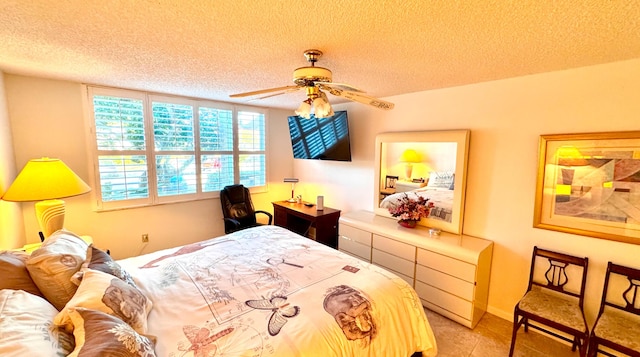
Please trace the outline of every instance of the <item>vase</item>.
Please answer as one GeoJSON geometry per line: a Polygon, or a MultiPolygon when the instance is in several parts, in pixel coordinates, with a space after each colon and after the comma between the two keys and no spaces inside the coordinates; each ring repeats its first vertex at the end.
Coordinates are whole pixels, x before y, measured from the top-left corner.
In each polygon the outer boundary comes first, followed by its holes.
{"type": "Polygon", "coordinates": [[[398,221],[399,225],[400,225],[407,228],[415,228],[417,223],[417,221],[415,220],[400,220],[398,221]]]}

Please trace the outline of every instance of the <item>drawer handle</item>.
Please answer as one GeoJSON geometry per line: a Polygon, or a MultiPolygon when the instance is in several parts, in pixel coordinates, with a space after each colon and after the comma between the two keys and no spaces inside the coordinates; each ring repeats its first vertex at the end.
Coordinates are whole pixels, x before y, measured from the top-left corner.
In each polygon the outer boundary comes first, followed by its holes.
{"type": "Polygon", "coordinates": [[[346,236],[342,235],[341,238],[349,241],[353,241],[354,240],[346,236]]]}

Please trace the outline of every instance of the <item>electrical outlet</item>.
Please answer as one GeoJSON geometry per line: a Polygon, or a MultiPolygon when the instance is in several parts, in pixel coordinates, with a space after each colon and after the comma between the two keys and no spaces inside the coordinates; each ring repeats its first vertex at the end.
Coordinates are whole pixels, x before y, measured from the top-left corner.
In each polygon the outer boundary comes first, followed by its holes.
{"type": "Polygon", "coordinates": [[[149,241],[149,235],[147,234],[142,234],[142,243],[148,243],[149,241]]]}

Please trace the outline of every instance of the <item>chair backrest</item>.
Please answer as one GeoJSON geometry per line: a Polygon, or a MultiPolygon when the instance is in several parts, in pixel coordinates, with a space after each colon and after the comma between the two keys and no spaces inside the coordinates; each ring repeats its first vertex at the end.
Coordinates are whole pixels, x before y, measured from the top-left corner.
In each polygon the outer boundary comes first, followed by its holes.
{"type": "Polygon", "coordinates": [[[640,270],[619,265],[609,262],[607,269],[604,286],[600,310],[601,314],[605,306],[609,306],[635,314],[640,316],[640,270]]]}
{"type": "Polygon", "coordinates": [[[583,306],[584,295],[588,264],[588,258],[574,256],[534,247],[532,256],[528,290],[529,291],[535,286],[575,297],[579,299],[579,307],[583,306]]]}
{"type": "Polygon", "coordinates": [[[249,189],[240,184],[225,186],[220,195],[223,214],[224,218],[231,218],[239,221],[242,227],[255,226],[257,222],[255,214],[255,210],[251,200],[249,189]]]}

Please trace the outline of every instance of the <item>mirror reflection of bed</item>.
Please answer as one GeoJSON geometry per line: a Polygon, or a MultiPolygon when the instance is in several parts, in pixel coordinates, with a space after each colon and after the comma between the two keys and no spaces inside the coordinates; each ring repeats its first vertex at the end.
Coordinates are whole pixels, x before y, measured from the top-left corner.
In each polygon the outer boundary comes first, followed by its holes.
{"type": "Polygon", "coordinates": [[[460,234],[462,229],[462,225],[466,178],[466,167],[468,152],[469,130],[453,130],[451,131],[434,131],[385,133],[377,136],[376,141],[376,198],[378,205],[374,210],[379,215],[390,216],[387,208],[398,203],[405,195],[410,198],[424,197],[434,204],[429,216],[418,224],[460,234]]]}

